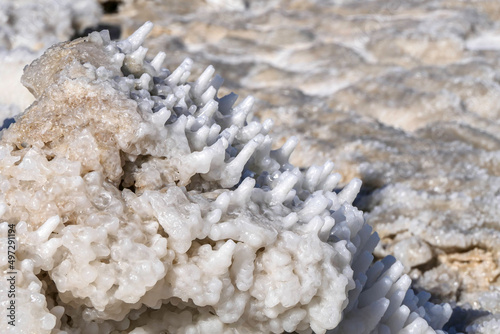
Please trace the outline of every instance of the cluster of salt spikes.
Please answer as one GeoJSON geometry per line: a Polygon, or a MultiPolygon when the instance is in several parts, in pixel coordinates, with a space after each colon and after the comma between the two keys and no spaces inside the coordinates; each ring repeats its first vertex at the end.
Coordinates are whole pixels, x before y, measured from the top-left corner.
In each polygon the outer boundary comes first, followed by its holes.
{"type": "MultiPolygon", "coordinates": [[[[372,265],[374,249],[379,240],[352,203],[360,189],[360,180],[352,180],[339,194],[333,191],[340,179],[331,162],[302,171],[287,162],[298,140],[292,138],[279,149],[272,151],[271,120],[260,123],[251,119],[252,98],[248,98],[235,107],[236,95],[215,97],[222,82],[211,66],[193,83],[187,83],[192,63],[188,58],[173,73],[161,67],[166,54],[160,53],[150,62],[145,61],[147,49],[141,46],[153,25],[147,22],[129,38],[117,43],[110,41],[108,32],[92,33],[87,39],[70,43],[67,49],[83,48],[80,62],[68,61],[68,69],[43,66],[53,51],[26,70],[24,83],[40,101],[32,109],[43,107],[43,98],[51,98],[45,92],[51,84],[72,88],[74,77],[85,89],[104,82],[118,93],[102,89],[107,101],[114,95],[113,104],[124,96],[134,101],[133,109],[114,117],[128,124],[121,124],[112,144],[99,146],[101,156],[76,159],[82,166],[65,167],[76,194],[88,194],[93,204],[89,209],[97,221],[104,219],[98,232],[82,217],[78,224],[65,226],[62,213],[43,222],[18,222],[20,272],[25,279],[19,287],[20,295],[37,299],[37,303],[25,305],[34,323],[41,322],[47,332],[109,333],[114,330],[126,330],[134,334],[165,331],[182,333],[236,332],[363,333],[438,333],[451,314],[450,305],[431,305],[426,294],[414,295],[401,264],[392,258],[386,258],[372,265]],[[148,263],[140,262],[141,271],[136,271],[130,254],[144,255],[148,263]],[[97,274],[96,267],[104,270],[95,278],[74,282],[82,272],[97,274]],[[114,211],[116,216],[110,221],[98,216],[114,211]],[[29,73],[42,68],[55,73],[29,73]],[[101,246],[108,242],[113,256],[101,246]],[[108,262],[95,263],[96,256],[108,262]],[[82,252],[72,250],[70,246],[82,248],[82,252]],[[129,241],[125,233],[135,235],[129,241]],[[135,241],[147,239],[147,245],[135,241]],[[118,277],[106,276],[111,271],[118,277]]],[[[43,143],[45,134],[37,127],[28,127],[36,140],[29,141],[29,132],[21,131],[32,110],[28,110],[4,135],[0,153],[5,159],[1,167],[11,175],[30,161],[44,166],[36,171],[48,175],[67,159],[75,161],[71,145],[59,145],[49,134],[51,144],[43,143]],[[28,150],[21,165],[9,146],[13,144],[28,150]],[[41,158],[40,154],[51,155],[52,161],[41,158]]],[[[30,216],[6,196],[0,195],[1,219],[8,222],[30,216]]],[[[74,128],[86,135],[77,140],[92,143],[90,130],[74,128]]],[[[0,225],[3,238],[7,228],[5,223],[0,225]]],[[[87,203],[81,198],[81,213],[87,203]]],[[[109,107],[98,111],[109,112],[109,107]]]]}

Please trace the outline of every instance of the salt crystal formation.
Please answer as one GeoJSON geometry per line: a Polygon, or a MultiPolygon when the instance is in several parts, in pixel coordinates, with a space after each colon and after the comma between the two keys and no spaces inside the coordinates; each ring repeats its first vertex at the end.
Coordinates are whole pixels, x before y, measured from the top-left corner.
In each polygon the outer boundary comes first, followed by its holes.
{"type": "Polygon", "coordinates": [[[115,330],[133,333],[246,333],[250,332],[347,333],[438,333],[451,314],[451,306],[430,304],[428,293],[413,294],[402,264],[389,256],[372,265],[372,253],[379,239],[352,203],[360,188],[360,180],[354,179],[340,192],[333,191],[340,179],[331,162],[301,171],[287,161],[297,141],[292,138],[280,148],[272,151],[271,120],[260,123],[251,119],[252,97],[233,107],[237,95],[216,96],[223,79],[214,75],[214,68],[209,66],[195,82],[187,82],[192,61],[187,58],[173,73],[161,67],[166,55],[161,52],[150,62],[144,60],[147,50],[141,45],[153,24],[147,23],[126,40],[112,43],[106,31],[54,46],[25,70],[23,83],[37,99],[18,120],[2,133],[0,145],[0,244],[2,333],[109,333],[115,330]],[[9,224],[15,224],[17,240],[16,265],[16,327],[8,326],[5,320],[8,263],[6,238],[9,224]]]}
{"type": "MultiPolygon", "coordinates": [[[[431,292],[434,299],[451,302],[477,316],[488,313],[500,315],[500,137],[500,1],[425,0],[419,1],[296,0],[246,1],[250,7],[240,12],[209,11],[201,0],[185,0],[183,8],[175,8],[173,0],[136,0],[120,9],[113,23],[119,22],[127,34],[148,19],[154,19],[155,29],[145,44],[153,53],[164,51],[170,55],[164,62],[169,68],[178,65],[187,54],[195,60],[192,72],[198,74],[209,64],[214,64],[226,81],[221,91],[229,88],[243,95],[255,96],[255,116],[274,119],[273,136],[277,143],[282,143],[291,136],[297,136],[299,142],[290,160],[295,166],[309,166],[313,160],[318,165],[329,159],[335,161],[335,169],[346,179],[361,178],[363,185],[356,203],[382,240],[373,253],[378,257],[394,255],[403,263],[416,288],[431,292]]],[[[458,331],[465,331],[469,320],[463,317],[458,331]]],[[[491,329],[491,333],[500,333],[500,328],[491,329]]]]}

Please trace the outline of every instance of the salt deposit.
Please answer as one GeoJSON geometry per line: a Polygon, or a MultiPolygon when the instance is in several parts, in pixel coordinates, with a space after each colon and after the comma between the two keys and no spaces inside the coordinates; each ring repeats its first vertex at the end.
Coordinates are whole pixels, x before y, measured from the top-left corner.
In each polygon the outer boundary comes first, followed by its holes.
{"type": "MultiPolygon", "coordinates": [[[[154,20],[155,26],[144,46],[149,48],[152,55],[162,51],[168,54],[163,64],[173,70],[188,56],[194,59],[191,70],[195,79],[210,63],[226,81],[219,91],[220,96],[234,91],[243,96],[253,95],[255,99],[253,110],[261,119],[272,118],[276,149],[294,135],[300,140],[290,160],[294,165],[306,167],[330,160],[335,161],[335,170],[343,176],[339,188],[355,177],[364,182],[355,204],[364,210],[366,219],[379,233],[382,240],[374,252],[378,258],[391,254],[401,259],[416,288],[432,292],[432,300],[456,302],[468,316],[458,317],[458,330],[472,332],[497,332],[495,320],[473,319],[488,312],[500,313],[499,250],[498,214],[500,130],[498,123],[499,71],[499,53],[497,45],[500,15],[499,3],[495,1],[428,0],[415,2],[377,0],[373,1],[205,1],[199,0],[173,1],[121,0],[116,13],[104,15],[102,23],[120,26],[126,37],[147,20],[154,20]]],[[[17,83],[6,79],[5,69],[0,69],[2,99],[27,99],[8,92],[17,83]]],[[[5,115],[12,115],[22,110],[9,102],[9,106],[0,106],[5,115]]],[[[20,61],[17,76],[24,64],[20,61]]]]}
{"type": "MultiPolygon", "coordinates": [[[[146,50],[141,44],[153,27],[149,21],[123,42],[111,42],[107,31],[53,46],[25,70],[22,81],[37,100],[2,135],[0,146],[1,269],[0,292],[3,297],[9,288],[9,271],[15,270],[17,315],[15,327],[1,321],[2,333],[109,333],[116,330],[134,333],[241,333],[245,332],[354,333],[438,333],[451,315],[451,306],[430,304],[428,293],[414,294],[402,264],[390,256],[371,264],[378,237],[352,204],[362,184],[355,178],[339,192],[333,191],[340,179],[330,162],[301,171],[287,161],[297,142],[293,137],[280,148],[272,150],[271,121],[258,122],[251,117],[252,97],[234,106],[235,94],[216,97],[222,81],[209,66],[195,82],[187,82],[193,61],[187,58],[174,72],[161,67],[166,54],[160,53],[151,62],[145,61],[146,50]],[[9,233],[15,233],[17,245],[15,265],[6,258],[9,233]]],[[[2,318],[11,300],[1,298],[2,318]]]]}
{"type": "Polygon", "coordinates": [[[500,88],[499,55],[497,44],[500,28],[500,4],[495,1],[347,1],[249,1],[247,9],[239,11],[210,11],[202,1],[188,1],[193,10],[172,7],[167,0],[161,4],[148,1],[128,2],[117,14],[106,19],[122,26],[125,34],[148,18],[154,20],[156,27],[146,45],[155,52],[168,50],[167,64],[178,65],[187,52],[195,60],[193,72],[200,73],[207,64],[214,64],[231,89],[256,98],[256,116],[275,120],[273,131],[280,145],[292,135],[301,139],[290,161],[301,167],[331,159],[345,182],[356,176],[363,181],[362,191],[356,202],[365,212],[365,218],[383,238],[375,253],[380,257],[391,254],[402,260],[416,287],[432,292],[434,300],[447,300],[478,311],[498,312],[500,296],[500,229],[498,224],[500,128],[498,121],[500,88]]]}

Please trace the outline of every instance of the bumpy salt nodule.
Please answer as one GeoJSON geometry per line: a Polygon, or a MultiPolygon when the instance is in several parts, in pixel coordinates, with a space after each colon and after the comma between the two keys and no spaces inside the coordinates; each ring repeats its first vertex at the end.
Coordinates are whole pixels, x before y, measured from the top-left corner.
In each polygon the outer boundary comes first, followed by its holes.
{"type": "MultiPolygon", "coordinates": [[[[302,171],[287,162],[297,140],[291,138],[282,148],[272,151],[271,121],[260,123],[251,118],[252,98],[248,98],[234,107],[235,94],[217,98],[217,91],[222,82],[211,66],[194,82],[187,82],[192,61],[188,58],[173,73],[160,67],[166,55],[160,53],[150,62],[144,60],[147,51],[141,45],[153,24],[147,23],[125,41],[111,42],[106,31],[54,46],[25,70],[23,83],[37,99],[14,124],[2,132],[0,147],[0,173],[1,259],[2,275],[0,293],[7,291],[7,224],[16,224],[17,316],[15,329],[2,322],[2,332],[31,333],[109,333],[115,329],[135,333],[181,332],[198,333],[271,332],[325,333],[438,333],[451,314],[451,306],[430,304],[428,293],[413,294],[402,264],[390,256],[371,264],[378,237],[352,204],[361,184],[355,179],[339,193],[333,191],[340,179],[331,162],[302,171]]],[[[2,313],[9,301],[1,300],[2,313]]]]}

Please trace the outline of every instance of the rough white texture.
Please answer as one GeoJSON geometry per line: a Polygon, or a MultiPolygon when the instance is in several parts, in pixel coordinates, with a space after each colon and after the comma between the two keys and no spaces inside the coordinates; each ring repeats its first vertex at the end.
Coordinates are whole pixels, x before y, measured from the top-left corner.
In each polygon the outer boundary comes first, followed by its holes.
{"type": "MultiPolygon", "coordinates": [[[[175,1],[143,1],[126,8],[122,7],[109,24],[120,23],[126,36],[148,19],[154,20],[155,29],[145,45],[152,54],[162,51],[168,54],[164,64],[174,69],[187,55],[195,59],[191,73],[197,76],[210,63],[226,81],[218,94],[227,94],[231,88],[243,96],[254,95],[256,103],[253,109],[258,117],[274,119],[273,136],[278,146],[293,135],[301,139],[290,160],[294,165],[306,167],[313,163],[320,164],[329,159],[335,161],[335,169],[347,180],[357,177],[364,181],[356,203],[382,240],[375,252],[377,258],[389,255],[417,260],[408,273],[417,289],[432,292],[433,298],[456,303],[473,313],[480,308],[494,313],[500,309],[500,298],[489,293],[500,288],[500,230],[498,222],[500,195],[500,103],[500,55],[492,37],[500,32],[500,1],[478,0],[386,1],[302,1],[290,0],[266,1],[268,11],[255,11],[258,0],[246,1],[250,6],[245,11],[226,14],[207,10],[206,0],[185,0],[182,7],[175,1]],[[432,249],[432,258],[425,263],[429,253],[402,247],[404,239],[409,239],[422,250],[432,249]]],[[[467,325],[468,317],[454,318],[467,325]]]]}
{"type": "MultiPolygon", "coordinates": [[[[37,99],[9,129],[3,131],[0,146],[0,237],[6,238],[7,224],[16,224],[19,307],[16,333],[109,333],[116,329],[134,333],[239,333],[252,332],[347,333],[433,333],[444,325],[451,313],[451,306],[430,304],[426,293],[414,295],[402,264],[390,256],[372,265],[373,251],[379,239],[352,203],[362,184],[355,178],[340,192],[333,191],[340,179],[331,162],[302,171],[287,162],[297,142],[293,137],[282,147],[272,151],[271,120],[260,123],[251,117],[252,97],[233,107],[236,95],[216,96],[222,81],[211,66],[194,82],[188,82],[192,60],[186,59],[173,73],[160,67],[165,54],[145,62],[146,49],[140,46],[153,25],[147,23],[125,41],[111,43],[108,32],[94,33],[84,38],[54,46],[25,70],[23,83],[37,99]]],[[[0,294],[5,296],[7,261],[1,257],[0,294]]],[[[14,331],[1,322],[2,334],[14,331]]],[[[6,254],[6,242],[1,243],[0,255],[6,254]]],[[[2,313],[8,301],[1,300],[2,313]]]]}

